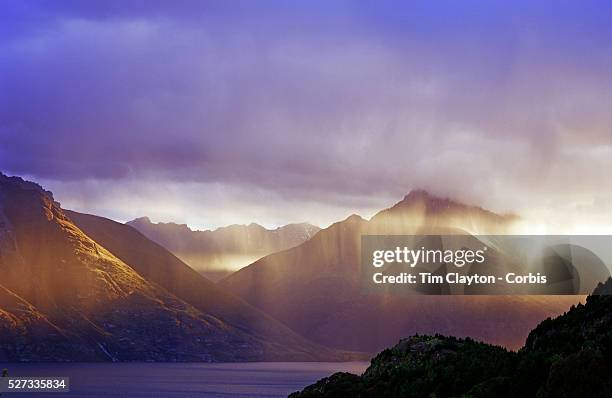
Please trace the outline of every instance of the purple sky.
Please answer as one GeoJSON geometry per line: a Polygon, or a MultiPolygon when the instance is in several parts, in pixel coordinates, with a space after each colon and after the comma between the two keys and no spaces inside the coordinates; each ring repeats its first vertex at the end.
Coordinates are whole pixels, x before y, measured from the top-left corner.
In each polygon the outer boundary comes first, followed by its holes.
{"type": "Polygon", "coordinates": [[[284,2],[258,1],[12,1],[0,8],[0,170],[37,180],[53,191],[64,206],[124,220],[147,214],[154,220],[184,222],[199,228],[255,221],[270,226],[305,220],[324,225],[356,212],[366,216],[395,202],[416,186],[500,211],[512,211],[547,222],[612,225],[612,6],[610,2],[455,1],[439,2],[324,1],[284,2]]]}

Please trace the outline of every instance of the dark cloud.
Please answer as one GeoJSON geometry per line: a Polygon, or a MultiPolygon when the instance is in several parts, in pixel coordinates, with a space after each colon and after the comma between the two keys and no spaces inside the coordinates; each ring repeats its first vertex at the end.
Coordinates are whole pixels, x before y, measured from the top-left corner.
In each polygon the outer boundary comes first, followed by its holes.
{"type": "Polygon", "coordinates": [[[9,3],[3,7],[0,32],[0,169],[73,186],[83,181],[109,181],[116,186],[147,180],[191,184],[219,184],[266,189],[287,198],[315,195],[314,200],[361,198],[375,192],[396,198],[414,185],[480,202],[502,203],[521,195],[536,195],[531,188],[536,184],[542,197],[567,193],[567,175],[574,175],[573,192],[587,192],[612,181],[591,169],[609,166],[607,159],[587,155],[612,144],[612,79],[611,6],[605,2],[538,4],[531,2],[496,3],[484,2],[306,2],[35,1],[9,3]]]}

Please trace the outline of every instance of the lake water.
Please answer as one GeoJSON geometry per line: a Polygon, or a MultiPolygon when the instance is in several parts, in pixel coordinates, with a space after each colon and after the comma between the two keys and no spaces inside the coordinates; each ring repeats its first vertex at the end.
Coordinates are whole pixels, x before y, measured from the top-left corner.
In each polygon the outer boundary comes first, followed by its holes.
{"type": "Polygon", "coordinates": [[[180,398],[203,397],[221,398],[236,397],[283,397],[335,372],[341,371],[361,374],[370,363],[364,362],[332,363],[307,362],[309,363],[228,363],[214,364],[192,363],[120,363],[24,364],[0,364],[0,368],[8,368],[10,376],[22,376],[70,377],[70,393],[10,393],[2,394],[2,398],[9,397],[21,398],[47,396],[51,397],[90,398],[139,398],[149,397],[180,398]]]}

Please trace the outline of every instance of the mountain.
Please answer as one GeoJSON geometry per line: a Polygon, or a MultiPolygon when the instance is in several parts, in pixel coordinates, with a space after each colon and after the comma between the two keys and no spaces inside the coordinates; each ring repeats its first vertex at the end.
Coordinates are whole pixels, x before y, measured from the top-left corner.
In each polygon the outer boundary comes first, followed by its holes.
{"type": "Polygon", "coordinates": [[[211,315],[239,328],[277,345],[279,350],[290,348],[295,349],[293,356],[313,359],[318,356],[327,360],[343,358],[342,354],[318,346],[306,340],[282,324],[235,296],[225,292],[214,283],[202,276],[160,245],[150,240],[131,226],[113,221],[102,217],[70,211],[64,211],[70,218],[85,233],[131,267],[146,279],[154,283],[203,312],[211,315]]]}
{"type": "Polygon", "coordinates": [[[141,217],[126,223],[138,230],[147,237],[163,246],[193,268],[212,278],[226,275],[266,255],[288,249],[297,246],[310,238],[321,229],[308,223],[290,224],[271,230],[254,223],[247,225],[233,225],[212,230],[198,231],[191,230],[187,225],[172,223],[152,223],[148,217],[141,217]]]}
{"type": "Polygon", "coordinates": [[[11,361],[53,360],[58,361],[96,361],[100,360],[125,361],[225,361],[338,359],[340,354],[308,342],[236,298],[222,292],[162,248],[147,240],[129,227],[124,226],[140,236],[140,240],[121,242],[126,247],[113,247],[123,258],[118,256],[80,229],[53,198],[52,194],[33,183],[0,174],[0,313],[0,359],[11,361]]]}
{"type": "Polygon", "coordinates": [[[397,345],[378,354],[362,376],[345,373],[337,373],[306,388],[301,392],[291,394],[289,398],[318,398],[351,396],[364,398],[373,397],[402,397],[425,398],[434,396],[441,397],[533,397],[544,398],[567,397],[588,397],[603,398],[612,396],[612,289],[612,278],[587,298],[585,305],[574,306],[566,313],[554,319],[548,319],[539,324],[529,335],[524,347],[519,352],[509,352],[502,348],[474,341],[441,336],[414,336],[400,341],[397,345]]]}
{"type": "Polygon", "coordinates": [[[322,230],[309,240],[294,248],[267,256],[242,269],[219,282],[220,286],[237,295],[281,321],[305,337],[330,347],[373,352],[379,350],[404,336],[419,333],[442,333],[464,337],[468,336],[512,348],[520,347],[528,333],[541,319],[562,313],[564,309],[580,301],[578,296],[410,296],[363,294],[360,283],[360,235],[445,233],[502,234],[510,228],[516,217],[498,215],[486,210],[430,195],[424,191],[413,191],[397,204],[380,212],[369,220],[353,215],[322,230]]]}

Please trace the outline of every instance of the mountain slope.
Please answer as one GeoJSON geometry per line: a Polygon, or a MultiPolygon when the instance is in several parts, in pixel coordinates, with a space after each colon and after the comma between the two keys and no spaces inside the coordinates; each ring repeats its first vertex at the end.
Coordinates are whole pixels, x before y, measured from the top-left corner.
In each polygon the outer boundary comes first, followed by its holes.
{"type": "Polygon", "coordinates": [[[227,323],[260,337],[279,346],[278,349],[293,350],[296,358],[335,360],[341,358],[341,354],[311,343],[277,321],[233,295],[227,293],[189,267],[171,253],[130,226],[97,216],[66,211],[71,220],[88,235],[133,268],[146,279],[159,285],[179,298],[192,305],[199,310],[223,320],[227,323]]]}
{"type": "Polygon", "coordinates": [[[408,297],[362,294],[359,277],[360,238],[364,234],[413,234],[444,231],[465,231],[473,233],[501,233],[510,226],[515,216],[500,216],[482,209],[431,196],[422,191],[414,191],[393,207],[380,212],[369,221],[354,215],[321,231],[308,241],[294,248],[265,257],[222,280],[220,285],[283,322],[304,336],[327,346],[353,350],[374,351],[386,346],[404,336],[416,333],[440,333],[472,337],[513,348],[520,347],[529,330],[546,317],[558,314],[580,299],[575,297],[435,296],[416,296],[408,297]]]}
{"type": "Polygon", "coordinates": [[[198,309],[155,283],[148,280],[76,226],[53,199],[52,195],[36,184],[0,174],[0,273],[2,277],[2,288],[0,292],[0,338],[1,356],[9,360],[107,360],[222,361],[312,358],[318,354],[302,346],[286,347],[198,309]],[[38,346],[31,346],[30,342],[40,342],[38,346]],[[67,348],[62,348],[68,338],[67,348]]]}
{"type": "Polygon", "coordinates": [[[7,289],[0,285],[0,337],[0,361],[6,361],[16,358],[30,361],[35,360],[53,361],[58,352],[60,357],[68,357],[72,355],[71,339],[76,337],[59,328],[47,319],[47,317],[26,301],[7,289]],[[51,344],[54,348],[54,352],[50,352],[47,348],[51,344]]]}
{"type": "Polygon", "coordinates": [[[146,217],[142,217],[126,223],[138,230],[147,237],[167,249],[196,270],[212,277],[216,273],[228,273],[236,270],[266,255],[296,246],[304,242],[321,229],[308,223],[286,225],[273,230],[269,230],[255,223],[247,225],[235,225],[219,228],[215,230],[195,231],[184,225],[172,223],[153,223],[146,217]]]}

